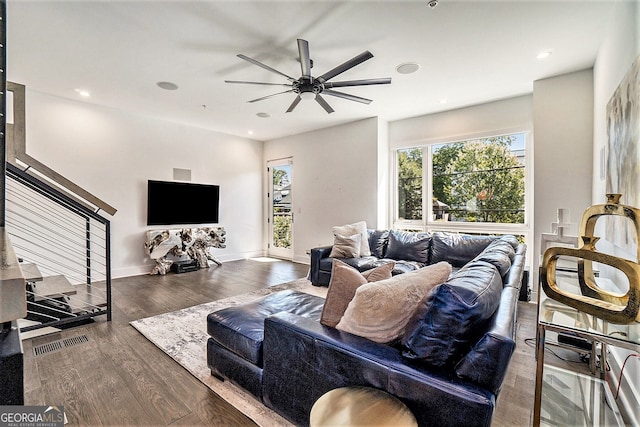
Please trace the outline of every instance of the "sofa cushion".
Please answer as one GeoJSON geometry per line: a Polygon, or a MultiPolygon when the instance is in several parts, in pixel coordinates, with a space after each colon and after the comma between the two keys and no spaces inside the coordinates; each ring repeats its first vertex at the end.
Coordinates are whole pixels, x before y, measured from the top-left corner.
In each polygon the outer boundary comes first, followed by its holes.
{"type": "Polygon", "coordinates": [[[264,319],[272,314],[284,311],[319,321],[324,301],[323,298],[292,290],[286,290],[270,294],[257,300],[233,307],[229,307],[209,314],[207,318],[207,330],[212,339],[235,354],[258,366],[262,367],[262,345],[264,334],[264,319]]]}
{"type": "Polygon", "coordinates": [[[378,259],[372,256],[367,257],[353,258],[332,258],[328,257],[320,260],[320,270],[330,272],[332,271],[333,261],[337,259],[344,263],[353,267],[359,271],[366,271],[384,264],[393,260],[386,260],[386,262],[380,263],[378,259]]]}
{"type": "Polygon", "coordinates": [[[329,257],[336,258],[360,258],[361,241],[362,237],[360,234],[355,234],[348,236],[340,234],[335,234],[333,246],[329,257]]]}
{"type": "Polygon", "coordinates": [[[394,275],[401,274],[409,272],[414,271],[427,266],[428,264],[420,262],[403,260],[396,260],[395,263],[395,267],[392,273],[394,275]]]}
{"type": "Polygon", "coordinates": [[[515,256],[515,252],[511,244],[507,240],[500,238],[490,243],[485,250],[474,259],[487,262],[495,266],[503,277],[507,274],[511,266],[513,260],[515,256]]]}
{"type": "Polygon", "coordinates": [[[391,273],[395,264],[392,262],[370,270],[361,273],[352,267],[336,259],[333,263],[331,278],[321,317],[321,323],[327,326],[335,327],[342,317],[349,303],[353,298],[358,287],[368,282],[372,282],[386,279],[391,277],[391,273]]]}
{"type": "Polygon", "coordinates": [[[377,258],[384,258],[387,249],[389,238],[389,230],[368,230],[369,234],[369,246],[371,251],[371,255],[375,256],[377,258]]]}
{"type": "Polygon", "coordinates": [[[467,235],[441,232],[435,232],[432,237],[431,256],[430,263],[436,263],[442,261],[446,261],[452,264],[453,267],[461,267],[468,263],[481,253],[491,242],[498,238],[494,236],[467,235]]]}
{"type": "Polygon", "coordinates": [[[437,285],[446,281],[451,272],[451,267],[446,261],[408,273],[394,276],[390,279],[364,284],[357,289],[342,318],[335,328],[340,330],[364,337],[379,343],[389,343],[403,336],[407,324],[416,307],[425,296],[437,285]]]}
{"type": "Polygon", "coordinates": [[[358,233],[361,237],[360,256],[370,256],[371,252],[369,246],[367,226],[365,221],[361,221],[356,223],[339,226],[334,226],[332,229],[334,235],[351,236],[358,233]]]}
{"type": "Polygon", "coordinates": [[[434,289],[418,306],[406,330],[402,343],[405,348],[403,355],[411,359],[420,359],[436,367],[455,364],[479,338],[478,333],[483,333],[487,322],[498,307],[503,286],[503,282],[497,269],[492,265],[483,261],[473,261],[458,271],[450,280],[434,289]]]}
{"type": "MultiPolygon", "coordinates": [[[[431,233],[421,233],[393,230],[389,233],[389,242],[385,257],[396,260],[414,261],[426,264],[430,263],[429,255],[431,244],[431,233]]],[[[446,261],[444,258],[439,261],[446,261]]]]}

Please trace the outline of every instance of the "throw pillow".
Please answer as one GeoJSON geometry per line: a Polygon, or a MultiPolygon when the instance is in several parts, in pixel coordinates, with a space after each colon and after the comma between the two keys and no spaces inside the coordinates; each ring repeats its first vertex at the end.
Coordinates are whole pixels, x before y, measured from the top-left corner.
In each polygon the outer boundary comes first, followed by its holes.
{"type": "Polygon", "coordinates": [[[342,226],[334,226],[332,230],[334,235],[338,235],[349,236],[360,233],[361,237],[360,256],[370,256],[371,252],[369,246],[367,227],[365,220],[359,222],[342,226]]]}
{"type": "Polygon", "coordinates": [[[360,257],[361,239],[361,235],[357,234],[349,236],[344,236],[336,233],[334,240],[334,244],[332,248],[331,252],[329,256],[333,258],[356,258],[360,257]]]}
{"type": "Polygon", "coordinates": [[[425,264],[429,264],[429,255],[432,237],[431,233],[421,233],[392,230],[389,235],[389,241],[387,250],[385,256],[387,258],[398,260],[419,262],[425,264]]]}
{"type": "Polygon", "coordinates": [[[497,269],[491,264],[481,261],[472,261],[445,283],[439,286],[420,303],[406,329],[402,344],[406,349],[402,355],[411,359],[420,359],[436,367],[453,365],[462,357],[479,338],[476,334],[483,329],[499,305],[503,286],[503,282],[497,269]]]}
{"type": "Polygon", "coordinates": [[[415,271],[397,275],[385,280],[364,284],[358,287],[342,318],[335,328],[340,330],[364,337],[379,343],[389,343],[403,336],[407,324],[416,308],[427,294],[436,286],[447,280],[452,270],[452,266],[444,261],[415,271]]]}
{"type": "Polygon", "coordinates": [[[394,267],[395,263],[391,262],[369,270],[363,273],[337,259],[333,261],[331,278],[321,317],[321,323],[327,326],[335,327],[342,317],[349,303],[353,298],[358,287],[368,282],[372,282],[391,278],[391,274],[394,267]]]}

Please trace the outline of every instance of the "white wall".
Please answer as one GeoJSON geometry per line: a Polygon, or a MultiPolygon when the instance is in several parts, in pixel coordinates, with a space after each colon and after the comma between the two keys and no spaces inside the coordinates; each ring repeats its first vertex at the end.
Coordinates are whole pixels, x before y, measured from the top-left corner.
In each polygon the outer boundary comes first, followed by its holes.
{"type": "MultiPolygon", "coordinates": [[[[293,209],[295,217],[294,240],[294,261],[309,263],[309,257],[305,252],[312,248],[333,243],[332,226],[346,224],[364,220],[369,228],[375,228],[378,224],[378,196],[377,187],[378,177],[378,137],[379,127],[377,118],[372,118],[301,134],[268,141],[264,145],[263,166],[270,160],[293,157],[293,209]]],[[[265,233],[265,244],[269,241],[265,233]]]]}
{"type": "Polygon", "coordinates": [[[27,153],[118,209],[117,213],[111,218],[112,234],[112,264],[114,277],[148,273],[154,263],[146,256],[143,246],[145,240],[146,222],[146,183],[148,179],[173,181],[173,168],[191,169],[193,182],[220,185],[220,225],[227,229],[227,249],[215,249],[214,255],[224,261],[262,254],[262,212],[261,208],[262,160],[262,143],[206,130],[168,122],[34,92],[26,89],[26,127],[27,153]]]}
{"type": "Polygon", "coordinates": [[[454,110],[391,122],[389,126],[389,137],[391,149],[411,147],[419,144],[443,142],[462,140],[480,135],[495,134],[514,131],[531,131],[533,127],[532,102],[530,95],[517,97],[454,110]]]}
{"type": "MultiPolygon", "coordinates": [[[[545,79],[534,82],[533,102],[534,106],[534,132],[535,138],[534,173],[535,179],[534,246],[530,248],[534,251],[534,266],[539,265],[540,245],[541,233],[551,233],[551,222],[557,222],[557,208],[569,209],[571,216],[570,221],[576,224],[567,234],[576,235],[582,213],[591,203],[593,120],[593,76],[592,69],[545,79]]],[[[532,275],[537,282],[537,268],[532,275]]]]}

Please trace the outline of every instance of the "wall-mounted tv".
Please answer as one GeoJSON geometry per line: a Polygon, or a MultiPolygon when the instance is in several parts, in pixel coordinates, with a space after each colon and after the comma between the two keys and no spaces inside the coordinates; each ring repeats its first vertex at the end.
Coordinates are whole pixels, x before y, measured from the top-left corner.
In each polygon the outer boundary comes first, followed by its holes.
{"type": "Polygon", "coordinates": [[[214,224],[219,222],[219,186],[181,182],[173,182],[148,180],[147,225],[169,225],[192,224],[214,224]]]}

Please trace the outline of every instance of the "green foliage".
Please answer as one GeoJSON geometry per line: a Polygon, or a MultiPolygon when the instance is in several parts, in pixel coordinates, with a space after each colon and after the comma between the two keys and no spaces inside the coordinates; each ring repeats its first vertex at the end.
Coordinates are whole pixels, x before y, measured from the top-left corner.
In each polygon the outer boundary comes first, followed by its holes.
{"type": "Polygon", "coordinates": [[[433,197],[449,206],[449,211],[455,221],[509,223],[524,223],[524,169],[516,157],[509,149],[515,137],[507,135],[493,138],[449,144],[436,148],[433,155],[433,197]]]}
{"type": "Polygon", "coordinates": [[[276,186],[283,186],[289,182],[289,178],[287,173],[285,170],[281,169],[274,168],[272,173],[273,179],[273,185],[276,186]]]}
{"type": "Polygon", "coordinates": [[[417,220],[422,219],[422,190],[423,186],[422,159],[422,148],[415,148],[411,149],[398,151],[398,188],[399,210],[398,217],[408,220],[417,220]]]}
{"type": "MultiPolygon", "coordinates": [[[[434,147],[433,154],[433,199],[447,205],[446,211],[449,215],[450,220],[470,222],[524,223],[524,168],[510,148],[516,137],[509,135],[452,143],[434,147]]],[[[398,184],[399,218],[410,220],[422,220],[423,188],[423,148],[413,148],[398,151],[398,184]]]]}
{"type": "Polygon", "coordinates": [[[278,214],[274,211],[273,220],[273,243],[275,247],[282,248],[291,248],[291,235],[292,227],[291,216],[286,214],[278,214]]]}

